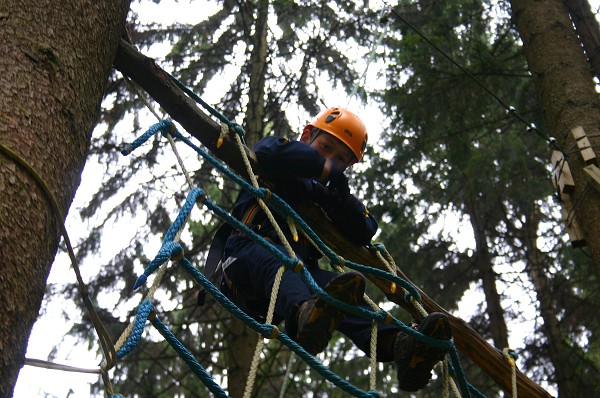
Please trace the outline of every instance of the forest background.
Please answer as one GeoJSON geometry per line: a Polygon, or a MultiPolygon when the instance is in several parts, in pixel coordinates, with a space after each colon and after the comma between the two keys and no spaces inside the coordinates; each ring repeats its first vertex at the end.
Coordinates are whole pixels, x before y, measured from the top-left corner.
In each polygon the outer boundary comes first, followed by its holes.
{"type": "MultiPolygon", "coordinates": [[[[372,137],[366,160],[352,170],[355,191],[382,222],[377,241],[383,242],[403,271],[436,302],[463,319],[497,348],[512,347],[518,354],[519,368],[542,386],[567,397],[599,394],[600,359],[598,329],[598,277],[587,249],[571,247],[551,180],[550,146],[545,138],[530,132],[522,122],[394,14],[386,3],[306,2],[270,1],[264,9],[251,2],[133,2],[127,26],[132,42],[209,103],[246,129],[249,144],[270,133],[296,138],[303,125],[324,106],[349,106],[362,116],[372,137]],[[534,251],[542,261],[531,261],[534,251]]],[[[131,290],[134,281],[157,250],[187,191],[186,183],[166,142],[158,138],[127,158],[120,155],[117,148],[135,138],[156,121],[131,85],[116,71],[111,76],[80,188],[66,222],[90,291],[112,336],[120,335],[142,295],[131,290]]],[[[392,9],[416,27],[445,54],[449,55],[526,119],[545,132],[543,116],[507,1],[398,1],[392,9]]],[[[230,343],[243,341],[253,351],[253,337],[242,339],[246,332],[215,304],[200,310],[194,301],[197,288],[176,269],[170,269],[156,297],[163,318],[219,381],[234,389],[244,387],[234,372],[245,372],[244,363],[234,363],[232,351],[242,358],[249,353],[230,343]]],[[[52,268],[42,313],[30,340],[28,356],[87,367],[99,362],[98,344],[82,307],[68,258],[60,251],[52,268]]],[[[126,396],[209,396],[205,389],[156,335],[152,336],[122,362],[112,376],[116,391],[126,396]]],[[[98,378],[24,367],[21,372],[14,396],[100,396],[103,390],[98,378]]],[[[322,358],[335,372],[358,383],[368,384],[367,363],[345,338],[338,336],[322,358]]],[[[194,182],[227,208],[235,196],[235,189],[189,151],[180,147],[194,182]]],[[[256,387],[256,396],[277,396],[282,387],[282,369],[288,364],[289,352],[275,343],[267,347],[256,387]]],[[[188,255],[201,265],[218,221],[206,212],[197,213],[182,239],[188,255]]],[[[294,361],[294,382],[287,385],[287,396],[307,396],[311,390],[334,398],[338,392],[299,361],[294,361]]],[[[493,382],[462,356],[468,380],[488,396],[501,394],[493,382]]],[[[377,377],[384,391],[395,391],[393,367],[381,367],[377,377]]],[[[388,305],[374,289],[372,294],[398,317],[408,321],[407,313],[388,305]]],[[[418,396],[439,396],[439,381],[418,396]]]]}

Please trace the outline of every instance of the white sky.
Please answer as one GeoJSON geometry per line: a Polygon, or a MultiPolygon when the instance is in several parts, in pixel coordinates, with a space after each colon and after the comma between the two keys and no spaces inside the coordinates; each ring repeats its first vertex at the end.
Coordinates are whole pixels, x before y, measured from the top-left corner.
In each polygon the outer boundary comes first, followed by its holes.
{"type": "MultiPolygon", "coordinates": [[[[40,316],[33,329],[28,348],[27,358],[46,359],[53,348],[63,340],[56,362],[72,366],[86,368],[96,368],[100,360],[83,347],[75,347],[75,339],[67,335],[71,323],[64,320],[62,313],[76,313],[74,304],[55,299],[48,306],[46,315],[40,316]]],[[[14,398],[51,397],[90,397],[89,384],[98,380],[98,376],[86,374],[57,371],[25,366],[20,373],[14,393],[14,398]]],[[[159,5],[146,1],[144,5],[144,15],[159,15],[162,23],[181,22],[196,22],[199,10],[207,11],[205,4],[200,7],[199,3],[206,3],[212,6],[211,2],[197,1],[192,4],[183,1],[175,6],[166,6],[166,0],[159,5]]],[[[67,220],[67,229],[82,228],[81,220],[76,219],[78,212],[73,210],[85,204],[87,197],[82,192],[90,192],[94,187],[86,182],[97,181],[86,168],[82,180],[82,184],[72,206],[72,210],[67,220]]],[[[71,281],[76,281],[68,258],[57,256],[49,278],[49,283],[71,281]]],[[[364,121],[370,133],[378,134],[381,117],[377,109],[354,109],[364,121]],[[363,117],[368,114],[373,117],[363,117]]],[[[475,292],[463,300],[460,312],[454,315],[467,319],[474,310],[476,305],[484,300],[482,293],[475,292]]],[[[511,344],[514,348],[522,345],[518,335],[513,334],[511,344]]],[[[375,65],[370,65],[368,79],[375,79],[375,65]]],[[[593,9],[600,7],[600,0],[591,0],[593,9]]],[[[460,225],[459,219],[445,225],[460,225]]],[[[132,4],[132,8],[139,9],[139,3],[132,4]]],[[[347,106],[347,102],[343,104],[332,104],[333,105],[347,106]]],[[[114,389],[118,393],[118,385],[114,389]]],[[[531,326],[522,325],[526,328],[531,326]]]]}

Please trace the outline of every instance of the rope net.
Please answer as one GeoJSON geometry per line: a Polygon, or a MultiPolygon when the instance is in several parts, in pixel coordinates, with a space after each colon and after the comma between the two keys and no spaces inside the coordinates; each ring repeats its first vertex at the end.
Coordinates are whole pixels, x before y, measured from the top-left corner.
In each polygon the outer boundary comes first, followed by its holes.
{"type": "MultiPolygon", "coordinates": [[[[229,299],[186,257],[182,247],[178,242],[178,236],[184,228],[192,210],[196,206],[209,210],[219,218],[263,247],[282,263],[279,276],[286,270],[298,272],[313,291],[324,300],[347,312],[372,320],[374,332],[378,323],[391,323],[404,333],[433,346],[447,349],[449,353],[444,379],[456,396],[482,395],[466,381],[453,340],[438,340],[422,334],[381,309],[365,295],[371,310],[351,305],[328,295],[314,280],[299,258],[297,258],[271,214],[272,210],[288,221],[288,225],[292,231],[299,230],[320,252],[338,272],[343,272],[344,267],[390,281],[393,287],[403,289],[406,301],[412,304],[421,315],[427,314],[420,302],[420,295],[412,284],[396,275],[396,264],[382,244],[372,245],[371,249],[385,265],[385,270],[364,265],[347,260],[335,253],[283,199],[268,189],[259,186],[248,160],[245,161],[251,183],[242,178],[221,161],[180,133],[171,120],[161,120],[132,142],[124,147],[121,152],[128,155],[156,134],[161,134],[173,144],[173,139],[185,143],[225,176],[253,195],[268,215],[282,240],[285,252],[235,218],[231,214],[209,198],[204,190],[198,187],[191,187],[184,204],[164,237],[161,248],[136,281],[133,289],[140,289],[154,272],[158,273],[152,286],[138,308],[135,320],[125,331],[116,344],[117,359],[121,359],[135,348],[142,336],[146,322],[150,322],[173,348],[208,389],[217,397],[227,397],[225,390],[215,382],[204,368],[159,319],[152,303],[152,296],[169,261],[181,267],[193,280],[204,288],[218,303],[235,317],[259,334],[253,362],[246,386],[244,397],[251,397],[257,365],[266,339],[276,339],[286,346],[322,377],[350,395],[357,397],[379,397],[385,395],[376,389],[375,375],[377,369],[374,356],[376,350],[371,350],[370,371],[371,375],[369,389],[364,389],[356,386],[332,372],[317,359],[275,325],[270,324],[278,289],[277,280],[274,286],[266,322],[259,323],[229,299]]],[[[219,140],[222,146],[223,136],[233,127],[235,139],[241,154],[245,156],[240,128],[222,120],[222,136],[219,140]]],[[[376,344],[376,333],[372,334],[371,346],[376,344]]]]}

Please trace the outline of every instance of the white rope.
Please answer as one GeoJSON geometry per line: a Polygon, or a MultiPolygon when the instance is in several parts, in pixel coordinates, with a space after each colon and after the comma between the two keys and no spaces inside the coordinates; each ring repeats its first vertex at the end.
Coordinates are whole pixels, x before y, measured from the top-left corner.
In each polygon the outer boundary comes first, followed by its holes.
{"type": "MultiPolygon", "coordinates": [[[[260,333],[252,361],[243,397],[246,398],[251,398],[252,392],[258,369],[258,365],[260,360],[260,355],[264,347],[264,339],[260,333]]],[[[283,273],[286,267],[282,265],[278,270],[275,278],[275,282],[272,291],[267,315],[265,323],[269,325],[272,321],[276,299],[283,273]]]]}
{"type": "Polygon", "coordinates": [[[38,367],[52,370],[56,370],[82,373],[101,374],[102,370],[100,368],[96,369],[83,368],[70,366],[69,365],[59,364],[48,361],[38,359],[24,358],[24,364],[30,366],[38,367]]]}
{"type": "MultiPolygon", "coordinates": [[[[162,279],[166,272],[168,261],[167,261],[160,265],[157,271],[153,282],[142,301],[151,300],[158,288],[162,279]]],[[[176,147],[173,139],[169,133],[167,137],[174,152],[188,184],[192,188],[193,186],[190,176],[176,147]]],[[[158,121],[162,120],[158,113],[153,108],[141,92],[137,88],[126,76],[124,76],[125,80],[129,85],[131,89],[135,91],[151,113],[155,116],[158,121]]],[[[130,322],[126,328],[122,333],[115,344],[116,351],[118,351],[128,339],[134,327],[134,323],[130,322]]],[[[179,230],[178,230],[173,240],[175,242],[179,242],[183,227],[179,230]]],[[[100,366],[103,370],[107,366],[106,359],[104,359],[100,366]]],[[[185,221],[182,225],[187,225],[190,216],[189,214],[185,221]]]]}
{"type": "MultiPolygon", "coordinates": [[[[260,334],[259,336],[245,388],[244,394],[243,398],[250,398],[256,377],[261,353],[264,347],[264,339],[260,334]]],[[[271,211],[262,199],[258,198],[258,203],[276,232],[281,243],[287,251],[290,257],[295,257],[295,253],[277,222],[271,211]]],[[[272,290],[266,319],[265,323],[270,324],[273,318],[275,306],[283,273],[285,272],[285,267],[283,264],[278,270],[272,290]]],[[[242,157],[247,173],[254,188],[258,189],[259,185],[255,174],[252,168],[240,137],[238,134],[233,134],[235,138],[238,150],[242,157]]],[[[229,128],[227,124],[221,122],[222,136],[229,134],[229,128]]],[[[292,227],[293,232],[296,229],[292,227]]]]}

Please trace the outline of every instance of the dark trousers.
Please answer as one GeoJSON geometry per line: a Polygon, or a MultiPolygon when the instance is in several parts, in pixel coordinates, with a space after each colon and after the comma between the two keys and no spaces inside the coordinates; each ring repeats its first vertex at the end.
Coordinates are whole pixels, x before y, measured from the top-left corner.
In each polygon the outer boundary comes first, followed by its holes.
{"type": "MultiPolygon", "coordinates": [[[[247,312],[262,322],[264,322],[277,272],[281,265],[280,261],[269,251],[245,236],[234,236],[229,238],[225,250],[225,256],[237,259],[225,269],[226,278],[231,285],[223,284],[223,291],[247,312]]],[[[286,333],[294,339],[296,333],[296,314],[299,307],[303,302],[313,297],[314,294],[300,273],[285,269],[282,277],[276,303],[273,324],[277,324],[285,320],[286,333]]],[[[352,314],[347,314],[346,318],[339,324],[337,330],[352,340],[356,346],[368,355],[370,351],[370,343],[372,320],[352,314]]],[[[338,274],[321,268],[315,264],[306,266],[315,281],[322,288],[338,274]]],[[[377,359],[383,362],[393,360],[391,352],[378,348],[377,359]]],[[[377,327],[380,334],[399,330],[392,325],[380,325],[377,327]]],[[[368,308],[362,299],[359,305],[368,308]]],[[[282,253],[286,253],[285,248],[278,246],[282,253]]]]}

